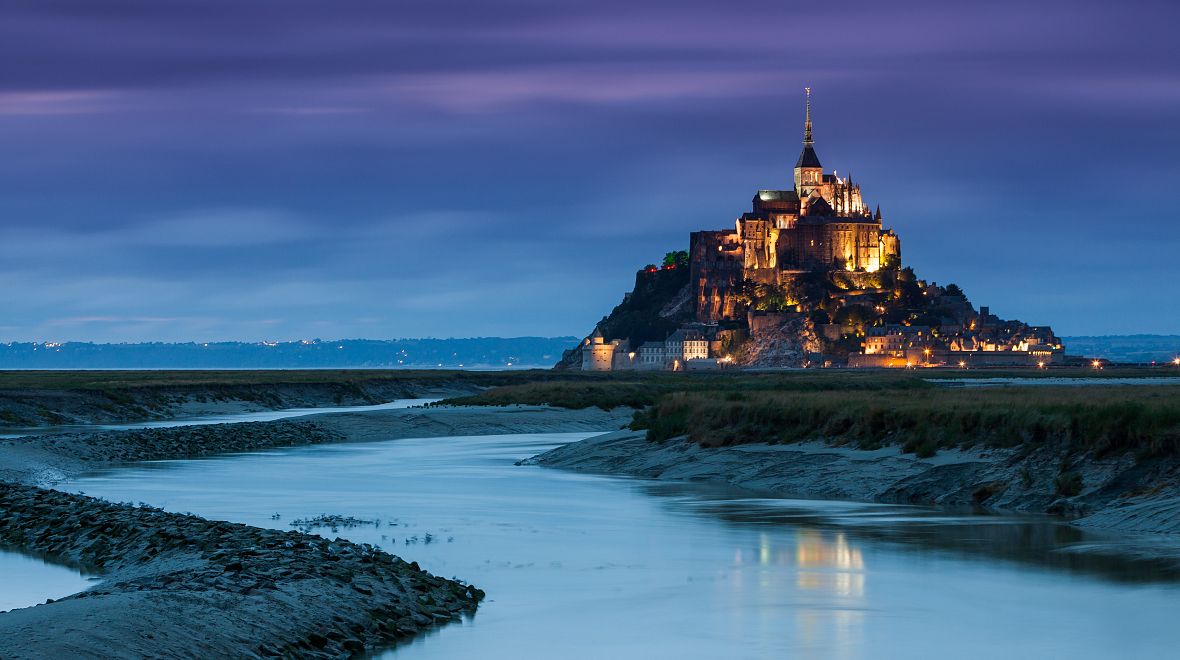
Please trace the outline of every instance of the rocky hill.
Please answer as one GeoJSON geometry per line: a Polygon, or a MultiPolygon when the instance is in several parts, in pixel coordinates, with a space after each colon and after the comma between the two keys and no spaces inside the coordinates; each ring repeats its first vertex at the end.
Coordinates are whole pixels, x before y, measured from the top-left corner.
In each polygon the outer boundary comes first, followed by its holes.
{"type": "MultiPolygon", "coordinates": [[[[632,347],[637,347],[646,341],[661,341],[682,324],[693,320],[695,311],[688,269],[683,267],[657,268],[653,266],[637,272],[633,290],[625,295],[622,302],[598,323],[596,328],[601,331],[607,340],[620,339],[629,341],[632,347]]],[[[580,345],[565,351],[560,362],[554,367],[560,369],[578,369],[581,364],[580,345]]]]}

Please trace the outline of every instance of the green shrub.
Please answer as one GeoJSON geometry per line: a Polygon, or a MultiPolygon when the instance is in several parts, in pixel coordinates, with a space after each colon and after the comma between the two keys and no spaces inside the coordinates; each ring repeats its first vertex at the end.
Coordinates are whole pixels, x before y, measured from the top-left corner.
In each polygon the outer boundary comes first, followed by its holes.
{"type": "Polygon", "coordinates": [[[1068,497],[1072,497],[1078,495],[1081,491],[1083,487],[1083,481],[1082,477],[1079,473],[1072,471],[1067,471],[1058,475],[1055,480],[1055,485],[1057,494],[1068,497]]]}

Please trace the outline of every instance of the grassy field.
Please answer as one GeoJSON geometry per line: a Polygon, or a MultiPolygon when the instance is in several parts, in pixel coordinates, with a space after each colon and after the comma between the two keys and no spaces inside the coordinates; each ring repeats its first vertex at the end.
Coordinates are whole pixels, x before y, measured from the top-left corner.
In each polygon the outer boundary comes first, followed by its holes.
{"type": "Polygon", "coordinates": [[[888,444],[901,445],[905,451],[928,457],[941,448],[981,445],[1004,447],[1045,444],[1100,454],[1133,451],[1143,456],[1180,452],[1180,381],[1176,385],[1001,388],[882,390],[875,391],[675,393],[660,399],[651,409],[637,413],[633,428],[646,429],[650,440],[659,441],[682,435],[706,447],[755,442],[793,442],[819,439],[871,449],[888,444]]]}
{"type": "MultiPolygon", "coordinates": [[[[73,371],[28,370],[0,371],[0,390],[105,390],[122,388],[327,383],[356,383],[380,381],[414,381],[423,383],[466,382],[490,387],[519,386],[515,392],[491,393],[484,402],[516,402],[513,397],[527,397],[529,403],[539,403],[547,387],[553,392],[554,404],[583,408],[567,385],[574,383],[589,386],[594,398],[608,403],[605,395],[595,391],[598,387],[639,385],[662,393],[715,388],[760,389],[814,387],[818,389],[877,388],[899,384],[908,388],[914,381],[969,378],[1022,377],[1032,378],[1061,377],[1077,378],[1180,377],[1180,369],[1173,367],[1109,367],[1101,370],[1075,368],[1043,370],[1019,369],[933,369],[909,371],[885,370],[774,371],[762,372],[641,373],[637,372],[601,373],[543,370],[502,371],[426,370],[377,370],[355,369],[325,370],[205,370],[73,371]]],[[[650,397],[623,393],[617,405],[651,405],[650,397]]]]}
{"type": "Polygon", "coordinates": [[[909,372],[817,371],[792,371],[767,373],[726,372],[684,374],[663,372],[616,374],[607,377],[527,382],[496,387],[474,395],[445,400],[442,404],[463,405],[507,405],[517,403],[554,406],[577,409],[591,407],[609,409],[620,406],[639,408],[650,406],[669,394],[688,392],[710,393],[719,392],[796,391],[906,389],[934,387],[929,383],[909,372]]]}
{"type": "Polygon", "coordinates": [[[755,442],[792,442],[820,439],[873,449],[890,443],[926,457],[941,448],[979,444],[1004,447],[1049,443],[1071,450],[1088,450],[1101,454],[1131,450],[1143,456],[1180,453],[1180,378],[1173,368],[1108,368],[1037,370],[852,370],[678,374],[656,373],[515,383],[443,402],[462,405],[545,404],[570,408],[629,406],[638,410],[632,428],[646,429],[650,440],[659,441],[682,435],[706,447],[755,442]],[[1040,378],[1175,378],[1174,384],[1119,386],[950,387],[938,380],[1003,377],[1040,378]]]}
{"type": "Polygon", "coordinates": [[[495,387],[475,395],[448,399],[442,403],[456,405],[506,405],[515,403],[575,408],[600,407],[606,409],[622,406],[645,409],[667,395],[678,392],[720,393],[762,391],[907,390],[933,388],[938,381],[990,378],[1119,378],[1170,377],[1180,384],[1180,371],[1174,368],[1129,368],[1036,370],[998,369],[952,370],[948,369],[904,370],[805,370],[750,372],[745,371],[680,373],[656,372],[618,372],[614,373],[542,372],[543,376],[495,387]]]}

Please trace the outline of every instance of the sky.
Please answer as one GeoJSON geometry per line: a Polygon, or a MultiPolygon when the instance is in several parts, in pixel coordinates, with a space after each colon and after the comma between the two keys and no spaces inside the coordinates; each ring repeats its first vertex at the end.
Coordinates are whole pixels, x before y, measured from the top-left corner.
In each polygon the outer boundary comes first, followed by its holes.
{"type": "Polygon", "coordinates": [[[852,175],[902,239],[903,260],[927,280],[961,285],[973,302],[1005,317],[1052,325],[1059,334],[1180,333],[1180,40],[1177,2],[882,2],[468,0],[311,2],[304,0],[6,0],[0,7],[0,341],[200,341],[362,337],[586,335],[632,286],[636,269],[688,244],[689,231],[731,227],[759,188],[788,188],[802,135],[804,86],[812,87],[816,149],[826,169],[852,175]]]}

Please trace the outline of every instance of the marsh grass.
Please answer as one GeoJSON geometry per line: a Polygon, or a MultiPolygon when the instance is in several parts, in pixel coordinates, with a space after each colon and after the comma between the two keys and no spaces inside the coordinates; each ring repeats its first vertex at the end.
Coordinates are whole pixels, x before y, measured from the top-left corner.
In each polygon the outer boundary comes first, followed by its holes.
{"type": "Polygon", "coordinates": [[[789,372],[771,374],[731,373],[677,374],[663,373],[603,375],[596,379],[580,378],[531,382],[495,387],[476,394],[441,401],[439,405],[507,405],[514,404],[547,405],[575,409],[594,407],[609,409],[617,407],[646,408],[674,393],[693,393],[730,400],[740,400],[748,394],[771,391],[788,392],[899,389],[928,389],[934,386],[911,374],[898,372],[884,373],[854,372],[789,372]]]}
{"type": "MultiPolygon", "coordinates": [[[[1060,387],[949,389],[940,387],[872,390],[747,392],[736,398],[727,393],[683,392],[666,395],[649,409],[637,414],[632,428],[646,429],[649,440],[662,441],[682,435],[703,446],[712,447],[755,442],[783,443],[822,440],[872,449],[885,445],[900,445],[904,451],[928,457],[943,448],[980,445],[992,447],[1031,447],[1050,445],[1102,454],[1132,451],[1143,457],[1176,453],[1180,448],[1180,387],[1168,385],[1155,387],[1060,387]]],[[[1066,491],[1074,484],[1063,484],[1066,491]]]]}

